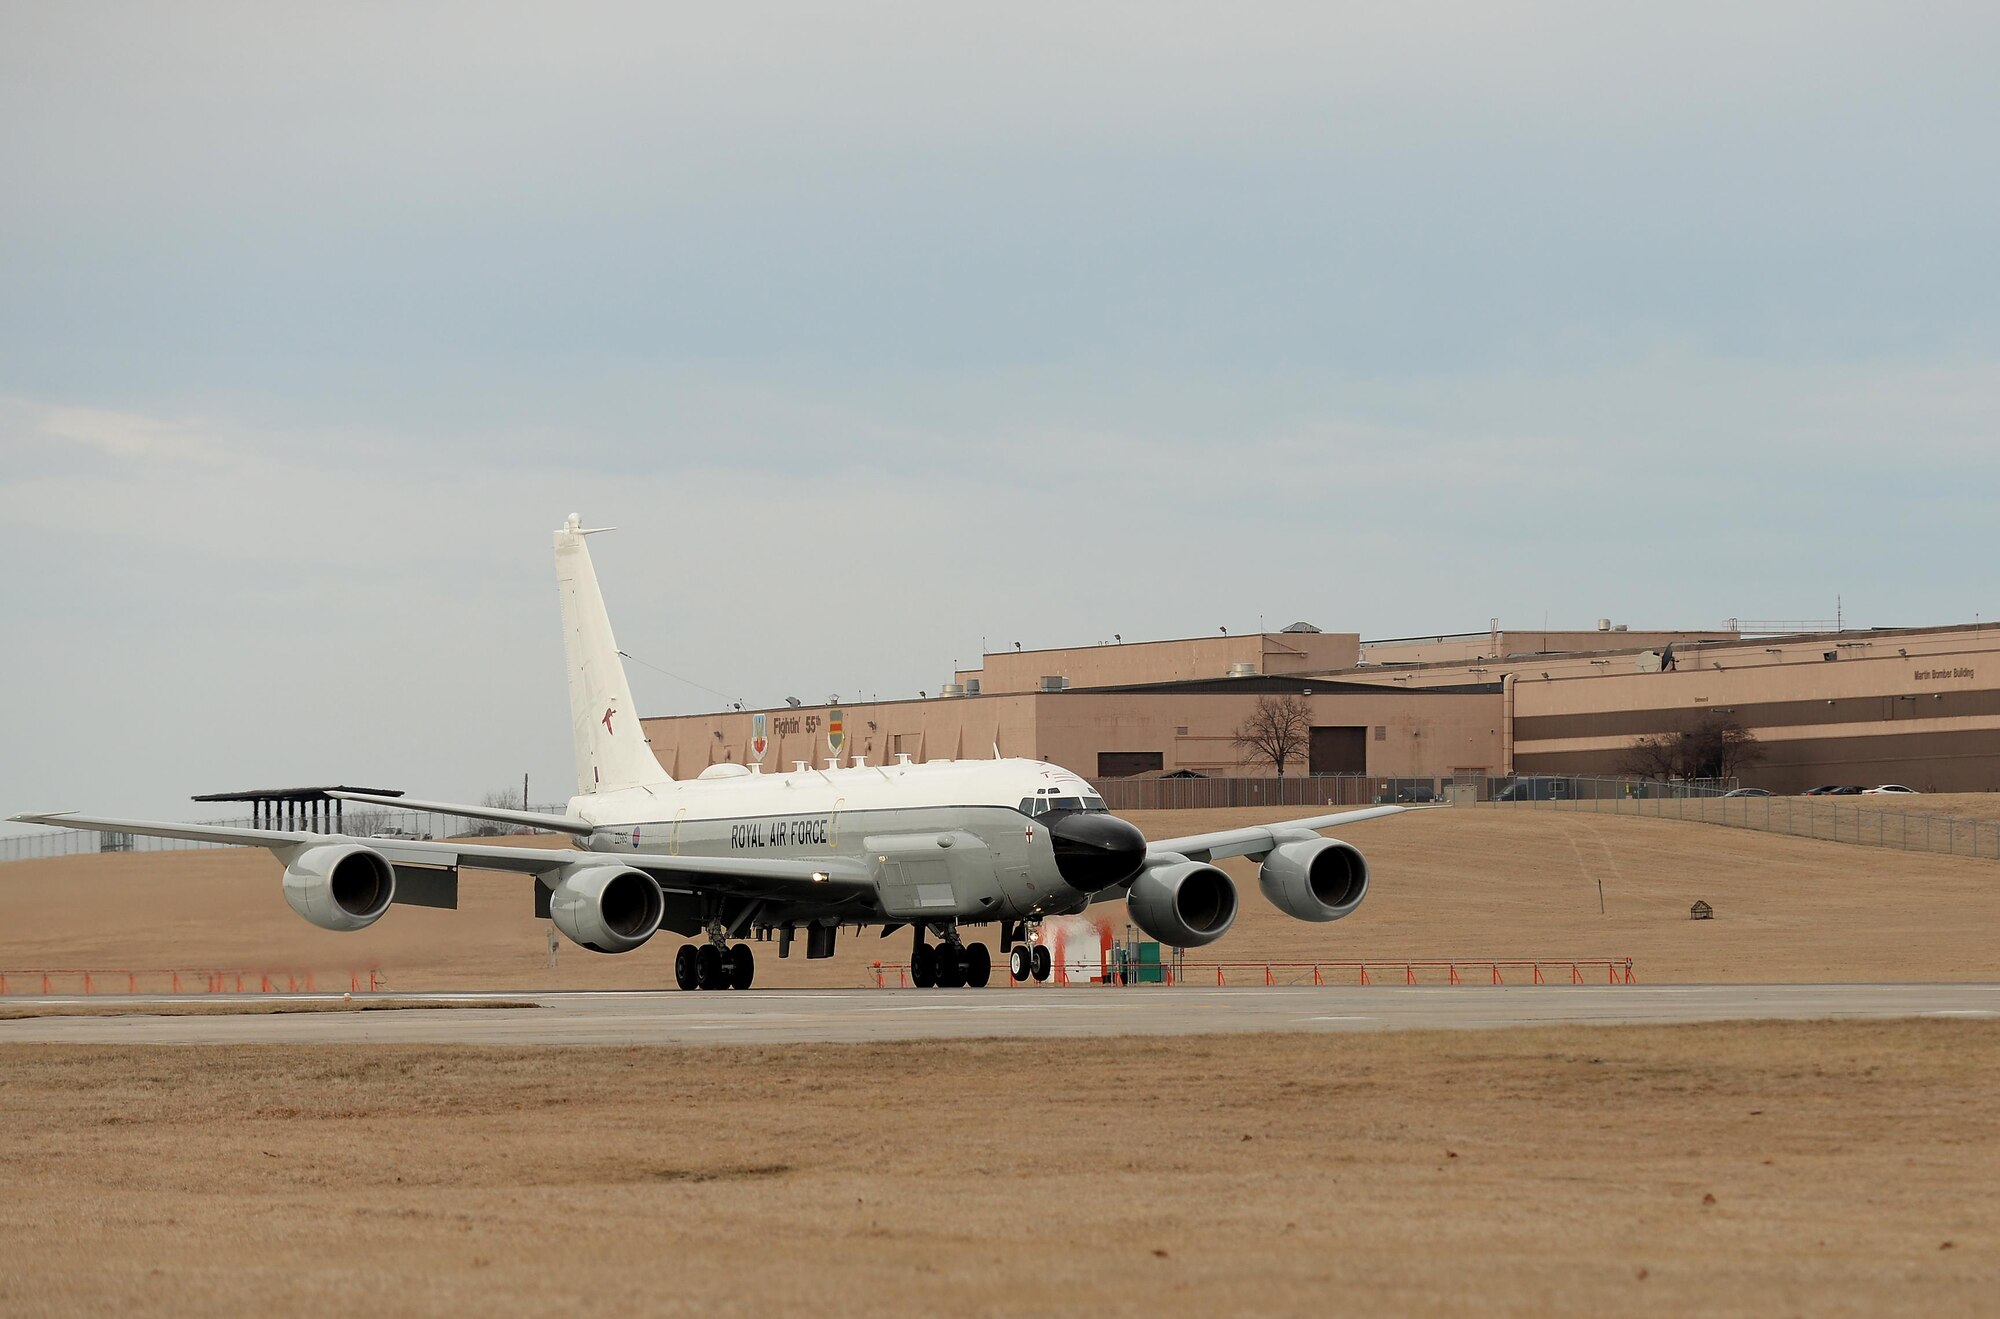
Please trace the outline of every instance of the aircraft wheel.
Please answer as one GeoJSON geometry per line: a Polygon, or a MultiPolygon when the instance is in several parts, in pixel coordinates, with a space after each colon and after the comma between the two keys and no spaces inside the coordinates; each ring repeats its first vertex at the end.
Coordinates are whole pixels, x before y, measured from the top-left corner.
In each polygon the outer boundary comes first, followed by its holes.
{"type": "Polygon", "coordinates": [[[965,956],[961,949],[949,944],[939,944],[937,950],[936,984],[941,988],[957,988],[965,983],[965,956]]]}
{"type": "Polygon", "coordinates": [[[723,961],[722,950],[711,943],[706,943],[698,947],[698,987],[703,990],[713,990],[725,987],[727,980],[723,961]]]}
{"type": "Polygon", "coordinates": [[[746,990],[751,986],[754,976],[754,952],[747,944],[738,943],[728,953],[725,968],[728,987],[735,990],[746,990]]]}
{"type": "Polygon", "coordinates": [[[1026,981],[1032,973],[1032,955],[1030,947],[1025,944],[1015,944],[1009,953],[1009,968],[1011,979],[1016,982],[1026,981]]]}
{"type": "Polygon", "coordinates": [[[935,950],[929,945],[918,945],[913,950],[910,963],[910,973],[911,983],[918,988],[929,988],[934,984],[937,965],[935,950]]]}
{"type": "Polygon", "coordinates": [[[1053,968],[1052,957],[1048,948],[1043,945],[1035,945],[1032,954],[1032,971],[1034,979],[1039,982],[1045,982],[1050,979],[1053,968]]]}
{"type": "Polygon", "coordinates": [[[683,944],[676,953],[674,961],[675,980],[679,989],[685,991],[696,989],[698,984],[699,968],[698,964],[699,960],[696,948],[690,944],[683,944]]]}
{"type": "Polygon", "coordinates": [[[965,982],[968,987],[977,989],[986,987],[990,979],[992,968],[991,958],[988,948],[982,943],[971,943],[966,946],[965,951],[966,963],[965,982]]]}

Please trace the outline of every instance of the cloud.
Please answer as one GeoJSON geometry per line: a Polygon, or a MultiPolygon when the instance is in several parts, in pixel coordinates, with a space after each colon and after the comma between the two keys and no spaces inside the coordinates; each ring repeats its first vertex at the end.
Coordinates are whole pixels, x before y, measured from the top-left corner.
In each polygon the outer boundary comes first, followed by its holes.
{"type": "MultiPolygon", "coordinates": [[[[75,406],[52,406],[28,411],[23,425],[29,437],[77,445],[105,456],[136,462],[171,462],[215,466],[229,459],[224,446],[196,422],[174,422],[134,412],[115,412],[109,408],[79,408],[75,406]]],[[[0,400],[0,416],[22,412],[19,400],[0,400]]]]}

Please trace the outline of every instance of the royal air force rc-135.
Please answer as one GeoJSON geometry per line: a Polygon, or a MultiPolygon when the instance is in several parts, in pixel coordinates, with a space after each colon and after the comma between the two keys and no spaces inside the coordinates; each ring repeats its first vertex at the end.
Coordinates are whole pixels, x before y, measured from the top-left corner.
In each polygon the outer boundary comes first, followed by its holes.
{"type": "Polygon", "coordinates": [[[843,926],[912,929],[911,977],[918,986],[984,986],[992,971],[991,953],[967,931],[994,924],[1013,978],[1048,978],[1050,956],[1034,936],[1039,921],[1123,897],[1133,922],[1150,937],[1180,949],[1210,944],[1230,929],[1239,908],[1235,885],[1212,861],[1243,855],[1261,861],[1259,888],[1276,907],[1299,920],[1328,923],[1353,913],[1366,895],[1368,868],[1358,849],[1316,830],[1405,810],[1388,806],[1149,842],[1133,824],[1112,815],[1091,785],[1058,765],[1019,759],[865,763],[769,773],[736,762],[712,765],[689,782],[667,776],[644,738],[580,523],[573,514],[554,536],[578,781],[564,816],[345,793],[351,799],[570,833],[578,846],[559,850],[111,819],[62,812],[12,817],[28,823],[269,848],[283,863],[283,897],[307,921],[334,932],[366,929],[397,903],[455,908],[460,867],[533,875],[536,910],[578,946],[609,955],[637,950],[663,928],[687,938],[674,959],[680,988],[748,988],[756,970],[750,940],[775,942],[782,958],[802,932],[808,958],[830,957],[843,926]]]}

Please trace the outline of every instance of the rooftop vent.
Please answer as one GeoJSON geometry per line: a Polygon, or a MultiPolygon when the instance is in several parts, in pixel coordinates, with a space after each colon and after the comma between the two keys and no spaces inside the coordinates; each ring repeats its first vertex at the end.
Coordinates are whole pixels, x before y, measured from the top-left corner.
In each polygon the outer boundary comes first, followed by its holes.
{"type": "Polygon", "coordinates": [[[943,684],[940,690],[941,697],[960,697],[966,695],[967,689],[964,685],[956,682],[943,684]]]}
{"type": "Polygon", "coordinates": [[[1045,693],[1065,691],[1070,687],[1068,678],[1058,675],[1040,677],[1038,690],[1045,693]]]}
{"type": "Polygon", "coordinates": [[[1236,662],[1229,665],[1228,676],[1232,678],[1239,678],[1256,676],[1258,670],[1256,664],[1248,662],[1236,662]]]}
{"type": "Polygon", "coordinates": [[[1281,630],[1285,633],[1321,633],[1320,628],[1304,621],[1297,621],[1281,630]]]}

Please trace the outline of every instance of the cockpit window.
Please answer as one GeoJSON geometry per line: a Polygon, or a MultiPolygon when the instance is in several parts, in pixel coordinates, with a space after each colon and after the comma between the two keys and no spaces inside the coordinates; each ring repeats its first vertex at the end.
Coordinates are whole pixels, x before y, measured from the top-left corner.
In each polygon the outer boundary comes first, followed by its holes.
{"type": "Polygon", "coordinates": [[[1108,812],[1108,807],[1100,796],[1092,795],[1080,797],[1045,795],[1057,791],[1052,789],[1037,795],[1021,799],[1018,808],[1022,814],[1034,817],[1054,811],[1108,812]]]}

